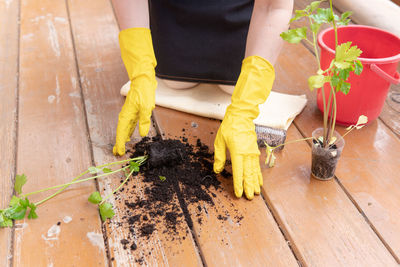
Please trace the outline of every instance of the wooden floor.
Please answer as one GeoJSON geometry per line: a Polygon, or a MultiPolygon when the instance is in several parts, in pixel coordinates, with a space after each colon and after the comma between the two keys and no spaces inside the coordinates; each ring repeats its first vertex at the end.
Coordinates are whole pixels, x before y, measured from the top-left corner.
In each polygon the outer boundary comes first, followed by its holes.
{"type": "MultiPolygon", "coordinates": [[[[149,239],[137,236],[138,250],[123,249],[121,241],[130,231],[112,224],[103,224],[96,209],[87,202],[88,194],[97,189],[107,193],[119,183],[119,176],[114,176],[98,182],[89,182],[75,186],[38,209],[40,219],[17,221],[12,229],[0,229],[0,266],[210,266],[399,266],[400,256],[400,104],[394,100],[400,93],[400,87],[392,86],[380,118],[361,130],[346,137],[346,145],[336,173],[337,178],[327,182],[318,181],[310,177],[310,146],[306,141],[287,146],[277,156],[277,166],[269,170],[263,166],[264,185],[261,196],[249,201],[232,197],[232,180],[222,180],[223,193],[216,192],[215,203],[219,211],[229,212],[235,210],[244,215],[240,225],[219,220],[213,208],[204,216],[201,224],[195,220],[191,231],[186,224],[177,235],[188,237],[171,240],[162,232],[164,225],[158,225],[156,233],[149,239]],[[60,221],[59,232],[48,233],[60,221]]],[[[118,113],[123,102],[118,90],[128,79],[120,57],[118,42],[118,27],[109,0],[8,0],[0,2],[0,206],[4,208],[12,195],[13,182],[16,174],[26,173],[28,180],[23,192],[27,192],[68,181],[91,165],[98,165],[116,160],[111,151],[114,140],[118,113]]],[[[276,65],[276,80],[273,90],[295,94],[306,94],[310,102],[288,131],[288,140],[311,135],[312,130],[321,124],[321,116],[316,106],[315,93],[309,92],[306,78],[315,71],[314,56],[308,45],[285,45],[276,65]]],[[[151,136],[160,130],[168,136],[180,135],[180,129],[195,121],[198,128],[188,127],[187,134],[192,142],[198,137],[211,146],[220,122],[157,107],[154,113],[155,128],[151,128],[151,136]]],[[[113,221],[117,222],[122,219],[124,207],[115,202],[118,209],[113,221]]],[[[129,194],[140,194],[146,185],[137,181],[136,188],[129,194]]],[[[304,7],[306,1],[296,1],[296,7],[304,7]]],[[[196,206],[188,204],[189,209],[194,215],[196,206]]]]}

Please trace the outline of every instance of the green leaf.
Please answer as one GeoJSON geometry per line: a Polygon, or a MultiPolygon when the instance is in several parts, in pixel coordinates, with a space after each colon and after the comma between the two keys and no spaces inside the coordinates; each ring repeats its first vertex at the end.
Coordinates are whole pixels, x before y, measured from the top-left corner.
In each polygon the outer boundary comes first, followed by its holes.
{"type": "Polygon", "coordinates": [[[105,221],[109,218],[112,218],[115,214],[113,210],[112,204],[106,202],[100,205],[99,206],[99,210],[102,220],[105,221]]]}
{"type": "Polygon", "coordinates": [[[341,62],[335,62],[334,64],[337,68],[342,69],[346,69],[352,66],[351,65],[349,62],[339,61],[341,62]]]}
{"type": "Polygon", "coordinates": [[[333,75],[331,78],[331,81],[332,87],[337,87],[338,85],[341,81],[341,80],[337,75],[333,75]]]}
{"type": "Polygon", "coordinates": [[[329,8],[323,9],[324,8],[319,8],[318,7],[317,12],[318,13],[310,15],[310,19],[311,17],[314,21],[316,23],[320,24],[329,23],[333,21],[333,17],[329,8]]]}
{"type": "Polygon", "coordinates": [[[337,46],[336,51],[336,61],[339,62],[351,62],[355,60],[360,56],[362,52],[356,45],[352,46],[351,44],[353,43],[349,42],[345,42],[347,43],[343,43],[337,46]]]}
{"type": "Polygon", "coordinates": [[[360,60],[355,60],[354,63],[355,68],[354,72],[356,75],[360,75],[362,73],[363,67],[362,62],[361,64],[360,60]]]}
{"type": "Polygon", "coordinates": [[[132,171],[135,172],[139,172],[140,166],[137,162],[133,161],[132,160],[129,164],[130,166],[129,168],[132,173],[132,171]]]}
{"type": "Polygon", "coordinates": [[[104,168],[102,169],[103,173],[108,173],[112,172],[112,170],[108,168],[104,168]]]}
{"type": "Polygon", "coordinates": [[[346,82],[343,82],[339,90],[340,91],[346,95],[348,94],[350,90],[351,84],[346,82]]]}
{"type": "Polygon", "coordinates": [[[22,186],[27,182],[27,178],[25,174],[21,174],[23,175],[16,175],[14,188],[16,193],[19,194],[21,194],[22,190],[22,186]]]}
{"type": "Polygon", "coordinates": [[[307,16],[307,13],[303,10],[295,10],[295,15],[289,22],[289,24],[303,17],[307,16]]]}
{"type": "Polygon", "coordinates": [[[14,207],[20,204],[20,201],[21,199],[17,197],[15,195],[13,196],[12,197],[10,201],[9,206],[14,207]]]}
{"type": "Polygon", "coordinates": [[[38,218],[38,216],[36,212],[36,210],[37,206],[33,203],[30,203],[29,208],[30,206],[30,211],[28,215],[28,219],[34,219],[38,218]]]}
{"type": "Polygon", "coordinates": [[[99,204],[102,200],[102,198],[99,192],[97,191],[95,192],[94,192],[89,196],[88,201],[94,204],[99,204]]]}
{"type": "Polygon", "coordinates": [[[345,81],[348,79],[350,72],[351,69],[349,68],[345,69],[339,69],[339,73],[338,75],[340,78],[341,79],[345,81]]]}
{"type": "Polygon", "coordinates": [[[334,87],[336,92],[339,92],[340,91],[343,84],[343,82],[339,77],[339,81],[335,87],[334,87]]]}
{"type": "Polygon", "coordinates": [[[161,181],[165,181],[166,179],[166,177],[164,176],[159,176],[159,178],[161,181]]]}
{"type": "Polygon", "coordinates": [[[347,11],[341,14],[341,20],[345,19],[351,16],[353,13],[352,11],[347,11]]]}
{"type": "Polygon", "coordinates": [[[24,218],[27,210],[27,208],[20,205],[17,206],[13,207],[12,207],[4,211],[4,215],[10,219],[19,220],[24,218]]]}
{"type": "Polygon", "coordinates": [[[312,32],[316,34],[317,34],[321,26],[321,24],[317,23],[312,23],[310,26],[312,32]]]}
{"type": "Polygon", "coordinates": [[[26,199],[20,199],[20,200],[19,202],[22,207],[27,208],[29,207],[30,203],[28,199],[29,198],[24,198],[26,199]]]}
{"type": "Polygon", "coordinates": [[[302,39],[306,39],[307,27],[303,27],[301,28],[291,29],[285,32],[282,32],[280,35],[284,40],[290,43],[299,43],[302,39]]]}
{"type": "Polygon", "coordinates": [[[310,11],[311,13],[315,11],[324,0],[320,1],[315,1],[310,4],[310,11]]]}
{"type": "Polygon", "coordinates": [[[351,21],[350,20],[348,17],[352,15],[354,13],[351,11],[347,11],[343,13],[342,14],[337,24],[340,25],[349,25],[347,24],[351,21]]]}
{"type": "Polygon", "coordinates": [[[352,19],[344,19],[346,20],[338,21],[337,24],[339,26],[344,25],[348,25],[351,20],[352,19]]]}
{"type": "Polygon", "coordinates": [[[9,218],[4,215],[3,211],[0,211],[0,227],[12,227],[13,223],[12,224],[12,219],[9,218]]]}
{"type": "Polygon", "coordinates": [[[97,173],[101,172],[101,169],[100,169],[96,167],[91,166],[91,167],[88,168],[89,173],[93,174],[97,174],[97,173]]]}
{"type": "Polygon", "coordinates": [[[315,88],[320,88],[325,84],[326,80],[326,76],[322,75],[313,75],[308,78],[308,81],[309,87],[311,91],[315,88]]]}

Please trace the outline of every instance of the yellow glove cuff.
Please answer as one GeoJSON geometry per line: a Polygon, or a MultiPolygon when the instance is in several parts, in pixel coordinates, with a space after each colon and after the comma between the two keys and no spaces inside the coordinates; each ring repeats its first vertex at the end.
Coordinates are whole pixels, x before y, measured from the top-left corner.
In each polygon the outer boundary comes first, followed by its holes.
{"type": "Polygon", "coordinates": [[[252,121],[258,116],[259,112],[258,105],[264,103],[269,95],[275,78],[275,73],[274,68],[269,61],[259,56],[251,56],[243,59],[241,72],[231,99],[232,99],[232,103],[228,108],[226,113],[230,113],[235,114],[239,112],[243,115],[245,113],[252,121]]]}
{"type": "Polygon", "coordinates": [[[154,74],[154,69],[157,64],[154,52],[150,29],[146,28],[130,28],[121,31],[119,35],[119,40],[121,52],[121,56],[125,65],[129,78],[131,81],[135,78],[141,75],[146,74],[154,74]]]}

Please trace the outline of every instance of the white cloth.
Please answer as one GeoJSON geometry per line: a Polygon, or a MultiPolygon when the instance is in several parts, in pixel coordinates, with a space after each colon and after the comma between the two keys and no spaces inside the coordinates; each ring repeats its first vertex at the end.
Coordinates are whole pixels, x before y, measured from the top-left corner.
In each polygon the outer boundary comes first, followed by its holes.
{"type": "MultiPolygon", "coordinates": [[[[226,108],[231,102],[231,96],[220,89],[217,85],[209,84],[200,84],[192,88],[176,90],[168,87],[161,80],[157,78],[158,84],[156,91],[156,105],[181,111],[201,116],[222,120],[224,116],[226,108]]],[[[293,95],[278,93],[272,91],[265,103],[260,105],[260,114],[254,121],[255,124],[280,129],[287,130],[294,119],[305,107],[307,100],[305,95],[293,95]]],[[[126,95],[130,88],[130,81],[121,88],[121,94],[126,95]]]]}

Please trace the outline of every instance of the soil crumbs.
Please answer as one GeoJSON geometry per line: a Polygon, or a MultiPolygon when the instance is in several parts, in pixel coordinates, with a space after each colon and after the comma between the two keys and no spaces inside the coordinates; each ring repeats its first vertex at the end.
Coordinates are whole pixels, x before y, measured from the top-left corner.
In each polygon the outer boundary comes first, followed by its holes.
{"type": "MultiPolygon", "coordinates": [[[[213,170],[213,153],[209,153],[209,148],[198,139],[196,145],[189,144],[186,138],[180,140],[170,139],[164,140],[159,136],[151,138],[145,137],[130,150],[126,151],[131,158],[148,154],[149,159],[140,169],[139,175],[134,176],[116,195],[116,200],[122,202],[127,208],[121,222],[115,222],[119,227],[128,227],[130,235],[120,241],[124,248],[134,251],[141,245],[136,243],[140,240],[146,240],[156,231],[162,231],[170,240],[185,239],[190,232],[186,230],[186,236],[179,236],[178,231],[186,228],[186,223],[191,230],[193,226],[192,218],[196,218],[197,223],[202,224],[204,215],[203,211],[207,213],[206,207],[215,206],[213,199],[217,196],[212,191],[222,191],[221,184],[213,170]],[[140,179],[145,185],[143,191],[137,191],[134,179],[140,179]],[[196,214],[189,214],[188,205],[195,205],[196,214]]],[[[225,211],[223,215],[219,214],[217,219],[226,221],[229,215],[225,211]]],[[[231,217],[238,223],[244,218],[239,214],[235,214],[231,217]]],[[[224,170],[220,177],[231,179],[231,174],[224,170]]],[[[143,263],[144,257],[136,259],[136,263],[143,263]]]]}

